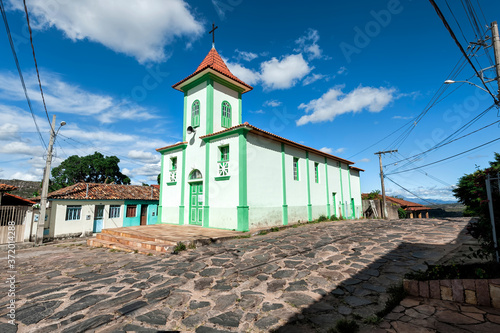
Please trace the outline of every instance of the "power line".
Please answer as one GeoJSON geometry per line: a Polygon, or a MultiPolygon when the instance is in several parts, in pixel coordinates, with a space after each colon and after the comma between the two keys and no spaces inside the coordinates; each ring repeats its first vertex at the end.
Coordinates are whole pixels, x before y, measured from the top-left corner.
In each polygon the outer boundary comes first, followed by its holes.
{"type": "Polygon", "coordinates": [[[27,90],[19,62],[15,49],[10,30],[7,19],[3,2],[3,0],[0,0],[0,9],[4,22],[8,37],[11,48],[20,79],[22,84],[25,96],[36,128],[41,142],[43,146],[47,149],[47,146],[40,131],[39,127],[36,121],[36,118],[34,114],[30,98],[29,98],[27,90]]]}
{"type": "Polygon", "coordinates": [[[428,166],[433,165],[452,158],[459,156],[474,150],[480,148],[489,144],[497,141],[500,140],[500,138],[498,138],[488,142],[470,149],[454,155],[437,161],[430,163],[417,167],[400,171],[394,172],[389,173],[389,175],[397,174],[406,172],[422,168],[428,166]]]}
{"type": "Polygon", "coordinates": [[[461,45],[458,40],[453,31],[446,20],[446,19],[437,5],[434,0],[429,0],[432,5],[448,31],[458,47],[469,63],[471,65],[477,76],[481,81],[488,92],[492,97],[496,105],[500,103],[496,98],[491,92],[481,76],[480,77],[479,73],[461,45]]]}
{"type": "Polygon", "coordinates": [[[425,199],[424,199],[410,191],[397,183],[388,177],[386,175],[385,179],[386,178],[390,181],[404,190],[408,192],[418,198],[422,200],[431,204],[432,205],[436,205],[436,204],[429,201],[425,199]]]}
{"type": "MultiPolygon", "coordinates": [[[[36,70],[38,81],[42,99],[45,112],[45,113],[50,126],[51,123],[50,118],[47,109],[45,101],[41,82],[35,54],[35,51],[33,43],[32,34],[32,30],[30,24],[28,12],[26,2],[26,0],[23,0],[27,23],[29,31],[31,47],[32,49],[34,62],[36,70]]],[[[51,125],[50,127],[52,132],[54,132],[54,130],[51,125]]]]}

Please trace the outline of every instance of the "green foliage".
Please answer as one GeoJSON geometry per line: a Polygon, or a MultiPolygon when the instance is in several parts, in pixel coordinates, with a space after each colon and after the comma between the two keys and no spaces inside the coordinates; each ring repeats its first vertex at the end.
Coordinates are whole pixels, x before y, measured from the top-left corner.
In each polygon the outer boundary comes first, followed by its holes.
{"type": "Polygon", "coordinates": [[[359,326],[354,320],[342,319],[341,319],[336,322],[335,329],[333,332],[344,333],[355,333],[359,331],[359,326]]]}
{"type": "Polygon", "coordinates": [[[321,217],[320,215],[317,221],[320,222],[327,221],[328,219],[325,215],[321,215],[321,217]]]}
{"type": "Polygon", "coordinates": [[[49,190],[52,191],[72,185],[79,182],[100,183],[130,184],[130,178],[120,172],[119,164],[120,160],[115,156],[105,156],[100,153],[96,152],[94,154],[81,157],[76,155],[71,156],[62,162],[59,166],[52,169],[52,178],[49,190]]]}
{"type": "Polygon", "coordinates": [[[375,315],[373,315],[363,320],[363,321],[365,324],[374,325],[379,325],[382,320],[383,319],[375,315]]]}
{"type": "Polygon", "coordinates": [[[334,215],[333,214],[330,218],[331,221],[337,221],[340,219],[338,218],[334,215]]]}
{"type": "Polygon", "coordinates": [[[157,179],[157,184],[161,184],[161,174],[162,173],[158,174],[157,179]]]}
{"type": "Polygon", "coordinates": [[[375,190],[371,191],[366,197],[365,200],[371,200],[378,199],[380,195],[380,190],[375,190]]]}
{"type": "MultiPolygon", "coordinates": [[[[500,154],[495,153],[495,160],[489,163],[490,167],[482,170],[477,167],[475,172],[462,176],[459,180],[457,185],[453,190],[454,195],[460,203],[465,204],[464,216],[473,216],[478,217],[478,221],[469,225],[468,230],[471,235],[479,240],[481,247],[479,250],[474,252],[477,256],[492,256],[494,252],[494,245],[490,218],[488,201],[486,191],[486,180],[488,174],[494,177],[500,172],[500,154]]],[[[500,231],[500,196],[498,186],[498,182],[494,181],[491,184],[491,188],[494,211],[496,229],[500,231]]],[[[496,233],[498,238],[500,233],[496,233]]]]}
{"type": "Polygon", "coordinates": [[[186,249],[186,245],[184,243],[180,242],[179,241],[175,247],[174,247],[173,251],[179,253],[177,252],[185,251],[186,249]]]}
{"type": "Polygon", "coordinates": [[[259,235],[267,235],[268,233],[269,232],[265,230],[261,230],[263,231],[260,231],[259,235]]]}
{"type": "Polygon", "coordinates": [[[277,227],[273,227],[269,230],[271,230],[271,232],[278,232],[280,229],[277,227]]]}
{"type": "Polygon", "coordinates": [[[381,318],[385,317],[388,313],[389,314],[407,295],[406,291],[405,291],[402,283],[399,284],[391,286],[387,289],[389,296],[388,300],[386,302],[384,309],[383,309],[376,313],[377,316],[381,318]]]}
{"type": "Polygon", "coordinates": [[[403,208],[399,207],[398,210],[398,217],[401,219],[403,219],[407,217],[407,213],[403,208]]]}

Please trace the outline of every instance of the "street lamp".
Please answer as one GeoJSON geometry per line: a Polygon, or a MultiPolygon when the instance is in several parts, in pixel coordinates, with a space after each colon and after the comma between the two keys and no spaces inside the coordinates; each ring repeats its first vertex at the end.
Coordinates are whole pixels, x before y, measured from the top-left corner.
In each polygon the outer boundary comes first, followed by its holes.
{"type": "Polygon", "coordinates": [[[57,116],[53,115],[50,132],[50,138],[47,155],[46,166],[44,171],[44,175],[42,183],[42,190],[40,204],[40,215],[37,227],[36,240],[36,244],[41,245],[43,242],[43,236],[45,221],[46,209],[48,190],[48,185],[50,176],[52,155],[53,145],[57,135],[62,126],[66,125],[66,121],[61,121],[60,125],[56,131],[54,130],[55,126],[56,117],[57,116]]]}
{"type": "Polygon", "coordinates": [[[451,80],[447,80],[443,82],[446,84],[461,83],[467,83],[476,87],[488,93],[490,93],[485,89],[472,82],[468,81],[457,81],[451,80]]]}

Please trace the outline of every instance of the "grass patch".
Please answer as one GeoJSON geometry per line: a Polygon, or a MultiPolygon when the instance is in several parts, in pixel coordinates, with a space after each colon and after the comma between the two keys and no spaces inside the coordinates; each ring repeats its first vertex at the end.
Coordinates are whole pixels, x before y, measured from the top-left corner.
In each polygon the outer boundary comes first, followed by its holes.
{"type": "Polygon", "coordinates": [[[375,315],[373,315],[363,320],[363,323],[371,325],[379,325],[382,320],[382,318],[375,315]]]}
{"type": "Polygon", "coordinates": [[[174,247],[173,251],[179,253],[177,252],[184,251],[186,250],[186,245],[184,243],[180,242],[179,241],[175,247],[174,247]]]}
{"type": "Polygon", "coordinates": [[[271,232],[277,232],[281,230],[277,227],[273,227],[269,230],[271,230],[271,232]]]}
{"type": "Polygon", "coordinates": [[[236,239],[240,239],[251,238],[251,235],[240,235],[242,236],[237,236],[236,239]]]}
{"type": "Polygon", "coordinates": [[[493,262],[489,262],[485,263],[464,264],[438,265],[429,265],[427,270],[425,271],[414,272],[406,274],[404,278],[408,279],[422,281],[448,279],[489,279],[500,278],[500,264],[493,262]]]}
{"type": "Polygon", "coordinates": [[[336,323],[335,327],[327,331],[330,333],[355,333],[359,331],[359,325],[353,320],[343,319],[339,319],[336,323]]]}
{"type": "Polygon", "coordinates": [[[188,246],[189,249],[196,249],[196,244],[193,242],[191,242],[188,246]]]}
{"type": "Polygon", "coordinates": [[[328,219],[325,215],[321,215],[321,217],[320,215],[317,221],[319,222],[328,221],[328,219]]]}
{"type": "Polygon", "coordinates": [[[268,231],[264,230],[263,230],[259,232],[259,235],[267,235],[268,233],[268,231]]]}
{"type": "Polygon", "coordinates": [[[388,295],[389,293],[389,298],[386,303],[384,309],[376,313],[376,316],[382,318],[384,317],[392,311],[407,295],[406,291],[405,291],[402,283],[399,284],[391,286],[387,289],[388,295]]]}

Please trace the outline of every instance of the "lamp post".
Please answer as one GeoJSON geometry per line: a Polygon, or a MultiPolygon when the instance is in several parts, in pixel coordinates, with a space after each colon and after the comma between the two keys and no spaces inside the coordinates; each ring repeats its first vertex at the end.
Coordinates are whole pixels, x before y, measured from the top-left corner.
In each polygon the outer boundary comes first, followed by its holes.
{"type": "Polygon", "coordinates": [[[468,81],[457,81],[451,80],[447,80],[443,82],[446,84],[461,83],[467,83],[476,87],[488,93],[490,93],[487,90],[476,84],[472,82],[468,81]]]}
{"type": "Polygon", "coordinates": [[[55,129],[56,115],[53,115],[50,133],[51,134],[48,148],[46,164],[42,184],[42,189],[40,205],[40,215],[38,223],[35,243],[40,246],[43,242],[43,236],[45,221],[46,209],[48,190],[48,185],[50,176],[52,156],[53,145],[57,135],[59,131],[62,126],[66,125],[66,122],[62,121],[59,127],[56,132],[55,129]]]}

